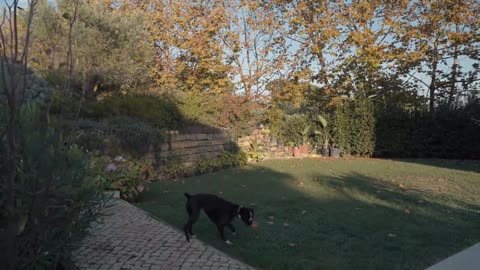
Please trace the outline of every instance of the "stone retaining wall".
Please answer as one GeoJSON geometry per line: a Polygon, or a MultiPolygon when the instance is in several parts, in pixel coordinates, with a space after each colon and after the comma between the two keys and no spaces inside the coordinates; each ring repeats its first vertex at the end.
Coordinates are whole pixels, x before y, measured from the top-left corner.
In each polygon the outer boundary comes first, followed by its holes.
{"type": "Polygon", "coordinates": [[[275,137],[269,135],[268,131],[261,129],[257,129],[252,132],[249,136],[240,137],[237,141],[237,143],[241,150],[248,152],[252,151],[251,146],[255,140],[258,145],[258,151],[262,153],[266,157],[264,158],[269,158],[285,156],[291,156],[291,152],[285,151],[284,146],[279,144],[275,137]]]}
{"type": "Polygon", "coordinates": [[[171,131],[166,138],[166,142],[161,145],[158,158],[161,160],[176,159],[180,160],[188,165],[192,165],[205,158],[212,158],[220,156],[227,148],[231,141],[230,137],[226,134],[221,133],[219,134],[209,134],[205,133],[193,134],[178,134],[178,132],[172,133],[171,131]]]}

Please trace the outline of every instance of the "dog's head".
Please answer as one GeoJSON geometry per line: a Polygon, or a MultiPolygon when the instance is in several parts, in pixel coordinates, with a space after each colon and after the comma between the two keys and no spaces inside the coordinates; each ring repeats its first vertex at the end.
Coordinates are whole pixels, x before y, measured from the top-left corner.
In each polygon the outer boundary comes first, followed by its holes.
{"type": "Polygon", "coordinates": [[[241,220],[248,226],[252,225],[254,222],[254,209],[252,208],[240,207],[238,214],[241,220]]]}

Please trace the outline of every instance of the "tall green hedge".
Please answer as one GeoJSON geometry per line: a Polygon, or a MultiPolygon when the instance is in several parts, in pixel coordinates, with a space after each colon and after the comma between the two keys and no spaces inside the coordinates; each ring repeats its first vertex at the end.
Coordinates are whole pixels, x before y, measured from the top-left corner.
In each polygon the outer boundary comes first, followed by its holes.
{"type": "Polygon", "coordinates": [[[370,156],[373,152],[375,144],[375,135],[374,130],[375,126],[374,111],[372,102],[367,99],[350,99],[344,101],[333,113],[330,118],[331,118],[333,130],[334,128],[332,142],[346,154],[358,155],[361,156],[370,156]]]}
{"type": "Polygon", "coordinates": [[[474,119],[480,119],[480,102],[476,101],[458,109],[438,108],[433,118],[429,112],[423,112],[413,113],[405,110],[395,109],[378,111],[377,114],[375,156],[382,157],[401,157],[424,158],[443,158],[466,159],[480,159],[480,126],[474,119]]]}

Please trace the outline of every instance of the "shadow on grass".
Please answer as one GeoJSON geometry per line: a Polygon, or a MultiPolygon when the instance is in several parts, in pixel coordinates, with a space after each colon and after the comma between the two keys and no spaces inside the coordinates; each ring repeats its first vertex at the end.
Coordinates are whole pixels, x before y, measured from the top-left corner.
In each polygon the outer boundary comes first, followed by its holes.
{"type": "Polygon", "coordinates": [[[179,228],[183,225],[187,217],[184,206],[185,202],[183,192],[198,193],[213,193],[238,203],[254,207],[260,227],[258,236],[238,221],[234,223],[240,236],[227,236],[236,244],[232,247],[227,247],[220,240],[215,228],[203,214],[193,230],[204,241],[256,267],[263,269],[423,269],[452,254],[480,240],[478,206],[473,204],[427,199],[422,192],[405,190],[387,182],[357,173],[351,173],[340,176],[316,174],[309,179],[299,179],[291,174],[280,172],[261,166],[248,166],[195,177],[174,182],[168,181],[154,184],[151,191],[146,193],[144,202],[140,203],[140,207],[179,228]]]}

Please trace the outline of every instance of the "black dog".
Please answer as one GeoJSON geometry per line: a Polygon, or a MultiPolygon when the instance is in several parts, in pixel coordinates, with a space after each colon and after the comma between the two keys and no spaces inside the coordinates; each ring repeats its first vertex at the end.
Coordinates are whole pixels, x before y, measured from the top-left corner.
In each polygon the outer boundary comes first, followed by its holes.
{"type": "Polygon", "coordinates": [[[247,226],[251,226],[253,223],[254,213],[254,209],[243,207],[223,199],[215,195],[207,194],[202,194],[192,195],[185,193],[187,199],[186,208],[189,216],[188,221],[183,228],[187,241],[190,241],[190,236],[193,236],[192,228],[194,223],[198,220],[201,209],[203,209],[211,221],[216,224],[218,230],[223,241],[227,244],[233,244],[225,238],[224,231],[224,227],[226,226],[235,234],[235,229],[231,223],[235,217],[239,217],[247,226]]]}

